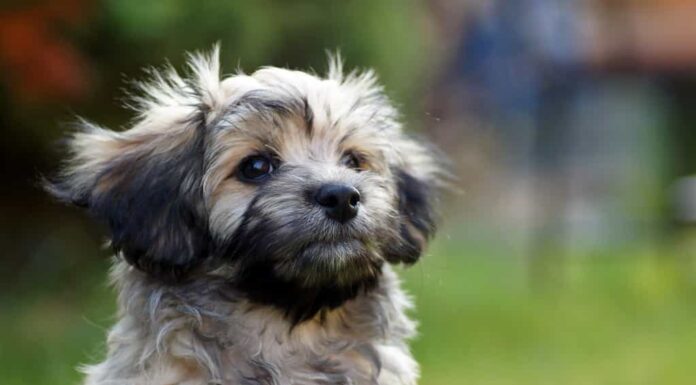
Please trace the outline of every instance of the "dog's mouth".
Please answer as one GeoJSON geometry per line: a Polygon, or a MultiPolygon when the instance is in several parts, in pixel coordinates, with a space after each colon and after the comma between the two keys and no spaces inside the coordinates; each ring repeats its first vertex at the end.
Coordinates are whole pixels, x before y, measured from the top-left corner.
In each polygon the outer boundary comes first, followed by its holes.
{"type": "Polygon", "coordinates": [[[331,309],[356,296],[375,287],[382,268],[383,261],[377,248],[370,240],[357,237],[345,237],[330,239],[318,237],[292,246],[293,252],[250,256],[243,265],[235,285],[240,289],[253,301],[273,305],[284,311],[294,323],[309,319],[322,309],[331,309]]]}
{"type": "Polygon", "coordinates": [[[313,241],[303,246],[294,257],[286,259],[276,266],[276,271],[281,277],[297,280],[304,286],[343,285],[352,284],[366,277],[371,277],[377,274],[377,270],[381,265],[381,260],[375,246],[370,241],[358,238],[347,238],[328,241],[324,240],[313,241]]]}

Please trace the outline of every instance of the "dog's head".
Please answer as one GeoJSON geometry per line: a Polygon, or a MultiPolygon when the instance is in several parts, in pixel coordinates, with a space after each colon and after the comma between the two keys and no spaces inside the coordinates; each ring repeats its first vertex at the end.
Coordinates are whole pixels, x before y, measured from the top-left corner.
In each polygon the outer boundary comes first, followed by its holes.
{"type": "Polygon", "coordinates": [[[282,307],[297,321],[308,318],[322,308],[336,306],[375,284],[384,262],[409,264],[417,261],[434,229],[433,199],[439,168],[431,150],[403,135],[397,114],[370,71],[343,76],[339,60],[332,60],[327,79],[279,68],[264,68],[251,75],[239,74],[220,80],[216,51],[210,57],[194,56],[191,61],[192,77],[184,80],[171,70],[155,74],[154,81],[142,86],[144,96],[136,98],[138,117],[133,127],[123,132],[109,131],[84,122],[83,129],[69,140],[71,156],[61,176],[47,185],[52,193],[62,199],[83,207],[110,226],[113,247],[131,264],[154,278],[171,284],[201,276],[201,272],[227,263],[235,273],[233,283],[253,300],[282,307]]]}

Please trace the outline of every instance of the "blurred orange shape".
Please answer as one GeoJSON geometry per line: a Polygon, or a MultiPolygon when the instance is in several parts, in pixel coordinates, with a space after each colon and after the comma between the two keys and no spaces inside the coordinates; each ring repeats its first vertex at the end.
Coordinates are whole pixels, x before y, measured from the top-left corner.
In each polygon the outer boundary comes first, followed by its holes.
{"type": "Polygon", "coordinates": [[[41,4],[0,13],[0,66],[3,70],[0,76],[14,97],[25,103],[31,103],[69,99],[78,99],[86,96],[89,86],[89,67],[85,59],[74,46],[57,32],[62,25],[75,24],[85,16],[78,0],[67,0],[41,4]]]}

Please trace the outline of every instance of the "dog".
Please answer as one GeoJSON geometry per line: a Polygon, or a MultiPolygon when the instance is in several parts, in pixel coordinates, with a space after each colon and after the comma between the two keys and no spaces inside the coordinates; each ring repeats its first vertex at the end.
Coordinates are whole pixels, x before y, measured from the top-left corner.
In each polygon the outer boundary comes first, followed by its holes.
{"type": "Polygon", "coordinates": [[[184,77],[170,67],[152,71],[152,79],[140,84],[129,104],[137,113],[131,129],[115,132],[81,120],[80,129],[67,140],[69,154],[60,172],[45,183],[49,192],[60,200],[84,208],[95,219],[107,225],[115,255],[110,277],[118,293],[118,320],[109,333],[105,361],[84,368],[87,385],[336,384],[416,384],[419,368],[409,351],[408,340],[415,335],[415,323],[405,314],[412,306],[391,265],[416,263],[436,228],[436,200],[443,173],[436,150],[404,134],[398,113],[371,70],[344,74],[340,57],[331,56],[327,76],[266,66],[250,75],[239,73],[220,79],[219,48],[210,52],[189,55],[189,71],[184,77]]]}

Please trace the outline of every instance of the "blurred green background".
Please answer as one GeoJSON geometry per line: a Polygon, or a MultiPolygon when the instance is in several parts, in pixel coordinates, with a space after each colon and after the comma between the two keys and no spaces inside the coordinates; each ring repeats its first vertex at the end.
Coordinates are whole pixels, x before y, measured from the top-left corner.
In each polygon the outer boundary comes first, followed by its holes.
{"type": "Polygon", "coordinates": [[[443,225],[428,253],[419,264],[401,272],[417,306],[413,316],[420,321],[420,336],[412,343],[426,385],[457,384],[693,384],[696,377],[696,181],[691,175],[696,171],[696,55],[693,1],[477,0],[218,1],[40,0],[3,2],[0,6],[0,157],[2,161],[0,199],[0,384],[79,384],[78,366],[103,357],[105,332],[114,320],[114,294],[106,284],[109,252],[101,247],[107,233],[79,212],[51,201],[37,186],[38,176],[56,171],[61,154],[60,140],[78,115],[115,129],[126,128],[131,115],[120,106],[133,80],[145,77],[144,68],[168,62],[182,69],[186,51],[205,50],[220,41],[224,72],[240,69],[250,73],[263,64],[325,71],[327,50],[341,50],[348,68],[375,68],[390,95],[403,112],[407,130],[424,136],[446,150],[459,181],[443,199],[443,225]]]}

